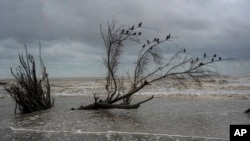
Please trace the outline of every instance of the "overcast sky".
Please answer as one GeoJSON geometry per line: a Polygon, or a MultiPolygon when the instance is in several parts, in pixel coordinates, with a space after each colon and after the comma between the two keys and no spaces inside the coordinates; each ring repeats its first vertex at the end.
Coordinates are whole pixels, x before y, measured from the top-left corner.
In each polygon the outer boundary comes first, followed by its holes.
{"type": "MultiPolygon", "coordinates": [[[[105,76],[104,66],[102,64],[102,56],[104,52],[102,39],[100,35],[99,24],[104,26],[115,17],[116,21],[123,25],[129,25],[136,24],[142,21],[144,26],[153,28],[161,38],[169,33],[174,37],[178,37],[174,42],[181,48],[186,48],[189,53],[195,55],[201,55],[205,52],[208,54],[218,54],[224,58],[230,57],[239,58],[239,62],[219,64],[222,74],[241,75],[250,75],[250,20],[249,16],[250,10],[250,0],[0,0],[0,78],[6,78],[11,77],[10,68],[18,66],[18,58],[17,54],[24,51],[24,44],[26,44],[29,51],[35,55],[38,53],[38,43],[41,42],[42,46],[42,54],[50,77],[105,76]]],[[[135,54],[128,48],[126,52],[124,64],[131,61],[135,54]]]]}

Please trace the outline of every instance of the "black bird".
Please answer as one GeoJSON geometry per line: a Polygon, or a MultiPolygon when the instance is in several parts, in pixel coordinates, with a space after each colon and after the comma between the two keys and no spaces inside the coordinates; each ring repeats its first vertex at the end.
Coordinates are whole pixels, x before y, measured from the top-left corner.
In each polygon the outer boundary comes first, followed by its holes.
{"type": "Polygon", "coordinates": [[[221,60],[221,57],[219,57],[219,60],[221,60]]]}
{"type": "Polygon", "coordinates": [[[124,33],[124,29],[122,29],[121,33],[123,34],[124,33]]]}
{"type": "Polygon", "coordinates": [[[156,40],[159,45],[159,38],[156,40]]]}
{"type": "Polygon", "coordinates": [[[218,55],[214,54],[213,57],[216,57],[218,55]]]}
{"type": "Polygon", "coordinates": [[[196,62],[200,59],[197,57],[196,60],[196,62]]]}
{"type": "Polygon", "coordinates": [[[138,25],[138,27],[141,27],[142,23],[141,21],[138,25]]]}
{"type": "Polygon", "coordinates": [[[147,41],[148,45],[150,42],[148,39],[147,41]]]}
{"type": "Polygon", "coordinates": [[[158,39],[154,38],[153,42],[154,42],[158,39]]]}
{"type": "Polygon", "coordinates": [[[192,59],[191,63],[192,65],[194,61],[192,59]]]}
{"type": "Polygon", "coordinates": [[[134,30],[134,26],[132,26],[130,30],[134,30]]]}
{"type": "Polygon", "coordinates": [[[139,37],[142,33],[143,32],[138,32],[139,37]]]}
{"type": "Polygon", "coordinates": [[[203,66],[204,64],[205,63],[200,63],[199,66],[203,66]]]}
{"type": "Polygon", "coordinates": [[[130,32],[127,30],[126,33],[127,34],[130,32]]]}
{"type": "Polygon", "coordinates": [[[206,53],[204,53],[204,58],[206,58],[206,53]]]}
{"type": "Polygon", "coordinates": [[[166,38],[167,41],[170,37],[170,33],[166,38]]]}
{"type": "Polygon", "coordinates": [[[214,58],[212,58],[211,62],[215,61],[214,60],[214,58]]]}
{"type": "Polygon", "coordinates": [[[132,34],[132,35],[136,35],[136,32],[132,34]]]}
{"type": "Polygon", "coordinates": [[[142,47],[144,48],[145,47],[145,43],[142,47]]]}
{"type": "Polygon", "coordinates": [[[184,51],[184,54],[186,52],[185,47],[183,51],[184,51]]]}
{"type": "Polygon", "coordinates": [[[152,47],[150,47],[150,50],[152,50],[152,47]]]}

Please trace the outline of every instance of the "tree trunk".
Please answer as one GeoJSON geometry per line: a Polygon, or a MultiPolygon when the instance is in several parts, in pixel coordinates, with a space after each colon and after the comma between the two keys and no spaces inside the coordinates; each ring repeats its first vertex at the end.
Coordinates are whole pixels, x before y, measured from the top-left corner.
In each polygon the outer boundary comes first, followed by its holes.
{"type": "MultiPolygon", "coordinates": [[[[139,102],[135,104],[111,104],[104,102],[96,102],[86,106],[82,106],[82,105],[76,110],[89,110],[104,109],[111,109],[115,108],[120,109],[136,109],[140,107],[140,104],[144,103],[152,99],[153,99],[154,96],[151,96],[151,97],[143,101],[139,102]]],[[[73,107],[72,110],[74,110],[73,107]]]]}

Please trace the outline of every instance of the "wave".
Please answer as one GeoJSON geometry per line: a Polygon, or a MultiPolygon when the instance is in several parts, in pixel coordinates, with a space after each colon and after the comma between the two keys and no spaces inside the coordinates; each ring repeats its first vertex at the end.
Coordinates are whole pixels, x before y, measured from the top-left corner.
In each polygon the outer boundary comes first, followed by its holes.
{"type": "MultiPolygon", "coordinates": [[[[137,93],[136,95],[140,96],[144,96],[153,95],[160,97],[167,96],[195,97],[214,98],[227,98],[246,99],[250,99],[250,77],[233,77],[223,76],[218,78],[212,79],[203,79],[201,86],[191,80],[186,80],[189,82],[184,85],[178,85],[172,81],[166,81],[163,83],[154,83],[146,87],[137,93]]],[[[63,78],[61,79],[51,79],[51,94],[54,96],[93,96],[93,94],[104,95],[106,94],[105,88],[105,79],[101,78],[63,78]]],[[[3,87],[0,87],[0,98],[8,97],[3,87]]],[[[125,84],[125,92],[129,87],[129,83],[127,82],[123,84],[125,84]]]]}
{"type": "MultiPolygon", "coordinates": [[[[86,139],[90,140],[92,139],[88,137],[91,137],[96,140],[96,139],[100,138],[105,141],[106,140],[110,141],[115,140],[132,140],[130,141],[137,140],[141,140],[143,139],[155,141],[162,140],[184,140],[188,141],[197,140],[212,141],[210,140],[222,141],[226,141],[227,139],[209,137],[195,136],[176,135],[164,134],[151,133],[135,132],[127,132],[115,131],[95,132],[91,132],[79,130],[41,130],[35,129],[17,128],[11,127],[9,128],[17,134],[21,132],[21,134],[26,134],[27,137],[27,132],[30,133],[39,133],[44,135],[45,136],[52,136],[48,138],[53,137],[53,133],[55,137],[56,136],[57,140],[60,140],[60,137],[64,136],[68,136],[71,134],[75,135],[74,136],[76,140],[77,138],[82,140],[86,139]],[[61,134],[61,136],[56,135],[61,134]]],[[[36,136],[29,134],[33,136],[32,139],[36,139],[36,136]]],[[[37,137],[41,138],[40,136],[37,137]]]]}

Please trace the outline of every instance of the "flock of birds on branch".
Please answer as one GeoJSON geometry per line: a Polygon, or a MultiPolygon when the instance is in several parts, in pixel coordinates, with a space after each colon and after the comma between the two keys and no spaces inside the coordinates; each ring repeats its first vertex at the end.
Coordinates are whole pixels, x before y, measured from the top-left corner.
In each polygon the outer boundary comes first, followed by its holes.
{"type": "MultiPolygon", "coordinates": [[[[217,56],[215,53],[212,57],[212,58],[209,63],[214,62],[217,56]]],[[[199,57],[195,58],[197,59],[191,61],[191,64],[193,64],[199,61],[199,57]]],[[[205,64],[201,62],[200,61],[199,66],[201,66],[205,65],[205,64]]],[[[220,57],[219,56],[217,61],[221,61],[223,59],[220,57]]],[[[206,53],[204,53],[203,59],[207,57],[206,53]]]]}
{"type": "MultiPolygon", "coordinates": [[[[133,25],[132,27],[128,28],[128,30],[124,29],[122,29],[121,34],[130,35],[140,35],[138,36],[142,35],[142,32],[132,32],[137,28],[143,27],[142,26],[142,22],[140,22],[137,26],[133,25]]],[[[144,44],[143,43],[142,48],[144,48],[148,45],[153,42],[155,42],[159,44],[165,40],[161,41],[160,40],[159,38],[154,38],[152,41],[146,40],[146,44],[144,44]]],[[[199,62],[199,58],[198,56],[195,60],[191,60],[191,64],[195,64],[195,63],[199,62]]],[[[214,54],[211,59],[210,62],[210,63],[215,61],[215,60],[217,56],[218,55],[214,54]]],[[[165,39],[166,40],[169,40],[171,36],[171,34],[168,34],[165,39]]],[[[205,64],[201,62],[200,61],[199,66],[201,66],[205,65],[205,64]]],[[[220,57],[219,56],[217,61],[221,61],[223,59],[220,57]]],[[[207,57],[206,53],[204,53],[203,59],[207,57]]],[[[183,50],[184,54],[186,51],[185,47],[183,50]]],[[[152,49],[152,47],[149,48],[152,49]]]]}
{"type": "MultiPolygon", "coordinates": [[[[127,30],[123,29],[122,28],[121,34],[123,34],[127,35],[136,28],[135,27],[134,24],[132,27],[127,30]]],[[[141,21],[138,25],[138,29],[139,28],[142,26],[142,22],[141,21]]],[[[130,35],[135,35],[133,36],[137,35],[137,32],[135,32],[130,35]]],[[[142,33],[143,32],[138,32],[139,37],[142,33]]]]}

